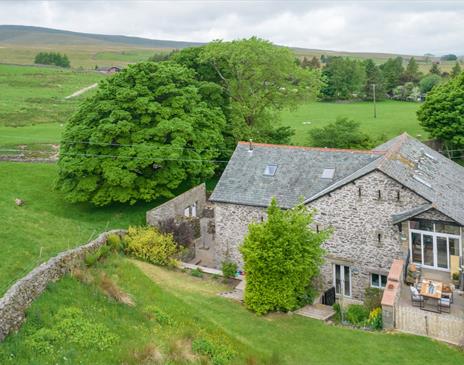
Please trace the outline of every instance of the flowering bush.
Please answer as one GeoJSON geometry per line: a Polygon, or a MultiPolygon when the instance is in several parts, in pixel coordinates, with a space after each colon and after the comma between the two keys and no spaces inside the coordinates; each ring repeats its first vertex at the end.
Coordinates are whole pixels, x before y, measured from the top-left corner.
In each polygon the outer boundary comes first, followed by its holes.
{"type": "Polygon", "coordinates": [[[370,312],[368,321],[368,325],[374,329],[380,330],[383,326],[382,315],[382,310],[379,306],[370,312]]]}
{"type": "Polygon", "coordinates": [[[148,262],[164,266],[175,266],[176,262],[173,256],[179,251],[173,238],[172,234],[163,234],[153,227],[129,227],[127,235],[125,239],[126,243],[126,252],[148,262]]]}

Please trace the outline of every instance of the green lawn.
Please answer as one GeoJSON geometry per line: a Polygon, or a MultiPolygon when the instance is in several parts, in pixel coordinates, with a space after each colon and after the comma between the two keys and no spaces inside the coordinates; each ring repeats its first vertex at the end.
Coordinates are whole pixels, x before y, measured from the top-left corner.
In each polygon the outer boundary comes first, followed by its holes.
{"type": "Polygon", "coordinates": [[[294,315],[276,314],[260,317],[255,315],[236,302],[219,297],[215,294],[228,288],[213,278],[194,278],[185,273],[171,271],[143,263],[137,263],[138,268],[128,260],[113,256],[90,271],[85,277],[90,284],[83,284],[70,276],[50,286],[28,311],[26,323],[17,334],[9,336],[0,347],[0,364],[136,364],[145,363],[172,364],[201,363],[199,359],[192,353],[191,344],[201,338],[217,344],[236,353],[230,364],[316,364],[364,364],[389,364],[422,365],[426,356],[426,364],[460,364],[464,362],[464,353],[426,338],[399,334],[373,333],[328,325],[322,322],[294,315]],[[58,311],[66,308],[79,308],[84,314],[86,323],[105,328],[106,338],[114,338],[108,349],[99,351],[96,344],[80,345],[76,341],[82,333],[78,327],[74,329],[69,322],[65,328],[68,334],[66,339],[55,341],[48,335],[64,324],[58,311]],[[121,289],[132,296],[136,306],[127,306],[105,296],[99,288],[99,278],[103,270],[121,289]],[[170,323],[161,324],[157,321],[167,317],[170,323]],[[161,311],[164,316],[154,314],[155,310],[161,311]]]}
{"type": "Polygon", "coordinates": [[[67,119],[76,109],[84,96],[92,94],[93,90],[76,98],[65,100],[65,97],[84,87],[88,86],[104,78],[102,74],[90,71],[87,72],[49,67],[17,66],[0,64],[0,126],[8,126],[12,127],[23,126],[28,126],[41,123],[64,123],[67,119]]]}
{"type": "Polygon", "coordinates": [[[0,296],[16,280],[28,273],[38,262],[43,261],[63,250],[86,242],[106,229],[117,228],[125,228],[130,224],[143,224],[145,220],[145,212],[156,204],[141,204],[134,206],[115,206],[107,208],[98,208],[85,204],[71,204],[64,201],[62,195],[53,188],[58,166],[51,164],[8,163],[0,162],[0,219],[1,223],[0,236],[0,248],[2,253],[0,263],[0,296]],[[15,205],[15,197],[25,200],[25,205],[20,207],[15,205]]]}
{"type": "Polygon", "coordinates": [[[384,101],[377,103],[377,118],[373,118],[373,103],[365,102],[341,103],[314,102],[303,105],[292,111],[283,111],[281,114],[283,124],[290,126],[296,130],[293,142],[299,145],[308,145],[308,130],[315,127],[320,127],[327,123],[334,122],[337,117],[347,117],[355,120],[361,123],[362,129],[373,137],[377,137],[383,134],[389,139],[405,131],[412,135],[423,139],[426,138],[426,134],[419,125],[416,116],[416,112],[421,104],[396,101],[384,101]]]}

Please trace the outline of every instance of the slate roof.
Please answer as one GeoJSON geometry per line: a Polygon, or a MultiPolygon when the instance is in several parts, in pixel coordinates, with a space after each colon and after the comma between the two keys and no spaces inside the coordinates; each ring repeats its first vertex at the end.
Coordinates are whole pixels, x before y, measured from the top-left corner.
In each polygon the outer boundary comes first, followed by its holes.
{"type": "Polygon", "coordinates": [[[393,224],[396,224],[404,221],[416,216],[433,208],[433,204],[429,203],[428,203],[421,205],[414,208],[395,214],[392,215],[392,218],[393,224]]]}
{"type": "MultiPolygon", "coordinates": [[[[254,143],[253,153],[249,152],[248,143],[240,141],[210,199],[213,201],[267,207],[272,197],[276,197],[280,207],[289,208],[297,204],[301,196],[308,203],[364,175],[376,170],[384,173],[424,198],[436,209],[464,226],[464,168],[405,133],[369,151],[360,151],[259,144],[254,143]],[[267,164],[274,164],[278,166],[275,176],[264,176],[264,170],[267,164]],[[321,179],[323,168],[335,168],[334,179],[321,179]]],[[[398,213],[394,219],[401,219],[401,214],[420,214],[427,206],[419,206],[410,211],[398,213]]]]}
{"type": "Polygon", "coordinates": [[[253,143],[253,151],[249,153],[249,142],[240,142],[237,146],[210,199],[212,201],[267,207],[274,196],[277,200],[280,207],[290,208],[296,205],[300,198],[307,198],[323,190],[343,178],[352,174],[381,157],[384,152],[362,151],[301,147],[253,143]],[[322,173],[325,168],[335,168],[334,179],[325,179],[321,178],[322,173]],[[274,176],[264,176],[265,165],[278,165],[274,176]]]}

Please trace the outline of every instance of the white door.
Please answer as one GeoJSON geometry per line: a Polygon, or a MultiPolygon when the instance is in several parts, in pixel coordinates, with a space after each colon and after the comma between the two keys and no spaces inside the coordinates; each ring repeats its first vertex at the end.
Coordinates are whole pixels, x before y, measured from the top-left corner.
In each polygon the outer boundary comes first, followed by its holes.
{"type": "Polygon", "coordinates": [[[336,293],[347,297],[351,297],[351,270],[349,266],[334,264],[334,285],[336,293]]]}

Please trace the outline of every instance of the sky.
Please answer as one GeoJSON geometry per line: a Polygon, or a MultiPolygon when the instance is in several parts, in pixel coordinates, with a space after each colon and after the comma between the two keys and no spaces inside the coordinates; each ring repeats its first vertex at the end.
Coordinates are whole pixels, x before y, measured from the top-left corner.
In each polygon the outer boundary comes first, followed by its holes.
{"type": "Polygon", "coordinates": [[[427,53],[438,55],[450,53],[464,55],[464,0],[448,1],[367,0],[361,1],[231,1],[125,1],[121,0],[105,1],[76,1],[66,0],[44,1],[0,0],[0,24],[12,24],[40,26],[81,32],[137,36],[158,39],[208,42],[215,39],[230,40],[257,36],[282,45],[315,49],[346,51],[381,52],[421,55],[427,53]]]}

